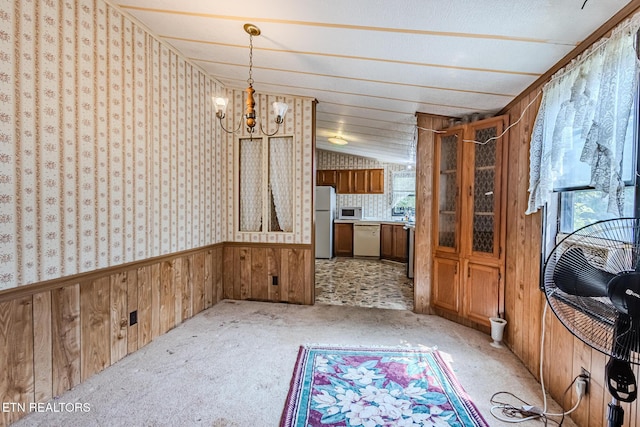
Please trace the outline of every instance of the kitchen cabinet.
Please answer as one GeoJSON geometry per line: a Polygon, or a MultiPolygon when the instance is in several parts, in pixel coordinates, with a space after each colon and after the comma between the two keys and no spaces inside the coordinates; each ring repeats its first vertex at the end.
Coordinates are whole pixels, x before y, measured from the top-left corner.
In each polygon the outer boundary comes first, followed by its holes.
{"type": "Polygon", "coordinates": [[[334,255],[337,257],[353,257],[353,223],[340,223],[336,222],[334,225],[334,255]]]}
{"type": "Polygon", "coordinates": [[[368,189],[369,193],[378,194],[384,194],[384,169],[368,169],[368,189]]]}
{"type": "Polygon", "coordinates": [[[380,252],[381,258],[400,262],[408,262],[408,231],[404,228],[404,224],[381,224],[380,235],[381,233],[380,252]]]}
{"type": "Polygon", "coordinates": [[[335,187],[337,184],[337,170],[317,170],[316,183],[317,186],[331,186],[335,187]]]}
{"type": "Polygon", "coordinates": [[[434,178],[434,223],[432,305],[446,313],[448,317],[461,322],[487,326],[491,325],[488,318],[503,311],[504,293],[502,283],[504,267],[504,253],[505,224],[504,220],[506,177],[502,170],[505,163],[507,146],[506,135],[496,139],[492,139],[502,134],[506,124],[506,116],[501,116],[451,128],[436,136],[434,178]]]}
{"type": "Polygon", "coordinates": [[[346,194],[351,193],[352,183],[352,177],[353,175],[351,170],[337,170],[337,179],[336,194],[346,194]]]}
{"type": "Polygon", "coordinates": [[[321,186],[335,186],[337,194],[384,194],[384,169],[339,169],[337,170],[317,170],[316,175],[316,185],[321,186]]]}
{"type": "Polygon", "coordinates": [[[351,170],[352,176],[352,184],[351,193],[362,194],[368,193],[369,177],[369,173],[367,169],[361,169],[357,170],[351,170]]]}

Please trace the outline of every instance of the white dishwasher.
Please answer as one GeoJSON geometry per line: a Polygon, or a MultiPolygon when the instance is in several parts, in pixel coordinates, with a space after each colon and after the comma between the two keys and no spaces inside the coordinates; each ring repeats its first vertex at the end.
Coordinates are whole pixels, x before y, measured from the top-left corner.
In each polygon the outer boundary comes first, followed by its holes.
{"type": "Polygon", "coordinates": [[[353,253],[354,257],[380,257],[380,224],[364,224],[354,223],[354,234],[353,253]]]}

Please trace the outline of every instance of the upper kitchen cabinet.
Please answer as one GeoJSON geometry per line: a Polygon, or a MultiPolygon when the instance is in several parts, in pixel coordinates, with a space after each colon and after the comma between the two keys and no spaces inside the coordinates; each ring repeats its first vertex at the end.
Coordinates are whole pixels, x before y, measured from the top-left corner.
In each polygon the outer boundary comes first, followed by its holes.
{"type": "Polygon", "coordinates": [[[435,275],[432,290],[433,305],[455,320],[489,326],[489,317],[498,315],[503,300],[502,281],[504,266],[504,256],[503,251],[505,235],[504,210],[506,206],[505,192],[506,186],[504,168],[506,164],[507,135],[499,137],[506,126],[506,116],[501,116],[451,128],[436,136],[434,178],[434,238],[433,242],[435,275]],[[452,265],[456,268],[437,268],[443,265],[452,265]]]}
{"type": "Polygon", "coordinates": [[[331,186],[336,187],[338,178],[337,177],[337,170],[317,170],[316,177],[316,186],[331,186]]]}
{"type": "Polygon", "coordinates": [[[336,194],[347,194],[352,192],[353,183],[352,185],[353,178],[353,174],[351,170],[337,170],[337,177],[336,194]]]}
{"type": "Polygon", "coordinates": [[[337,194],[384,194],[384,169],[340,169],[338,170],[318,170],[316,174],[316,185],[326,185],[335,186],[337,194]]]}
{"type": "Polygon", "coordinates": [[[369,179],[368,178],[368,169],[359,169],[351,171],[352,175],[352,185],[351,192],[358,194],[364,194],[368,192],[369,179]]]}
{"type": "Polygon", "coordinates": [[[384,169],[368,169],[368,189],[370,193],[379,194],[384,194],[384,169]]]}

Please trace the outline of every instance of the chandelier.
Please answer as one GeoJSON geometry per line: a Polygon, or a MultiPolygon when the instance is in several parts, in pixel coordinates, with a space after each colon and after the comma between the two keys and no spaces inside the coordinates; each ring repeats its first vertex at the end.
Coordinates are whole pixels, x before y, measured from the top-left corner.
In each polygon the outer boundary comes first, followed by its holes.
{"type": "MultiPolygon", "coordinates": [[[[248,23],[244,25],[244,29],[249,35],[249,76],[247,80],[248,86],[245,90],[247,94],[246,107],[244,116],[247,132],[253,135],[257,122],[255,110],[255,104],[252,73],[253,63],[253,37],[261,34],[260,28],[252,24],[248,23]]],[[[269,133],[262,128],[262,122],[259,126],[262,133],[268,136],[273,136],[278,132],[280,125],[284,122],[284,117],[288,109],[287,103],[277,101],[272,103],[273,112],[276,117],[275,122],[277,125],[275,132],[269,133]]],[[[228,102],[228,98],[216,97],[214,103],[216,110],[216,116],[220,123],[221,128],[228,133],[236,133],[240,130],[242,123],[241,121],[238,126],[235,130],[229,130],[224,127],[222,121],[225,117],[225,113],[228,102]]]]}

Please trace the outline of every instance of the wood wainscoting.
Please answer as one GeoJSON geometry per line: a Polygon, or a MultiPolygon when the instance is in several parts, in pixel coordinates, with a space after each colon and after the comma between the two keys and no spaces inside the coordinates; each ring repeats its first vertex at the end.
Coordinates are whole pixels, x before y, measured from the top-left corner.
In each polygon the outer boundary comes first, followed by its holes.
{"type": "Polygon", "coordinates": [[[223,295],[224,299],[246,300],[255,300],[313,305],[315,298],[314,287],[315,265],[314,255],[309,245],[272,245],[237,243],[226,243],[224,250],[224,284],[223,295]]]}
{"type": "MultiPolygon", "coordinates": [[[[565,396],[565,390],[583,367],[591,373],[588,393],[571,417],[580,427],[599,427],[606,425],[607,405],[611,400],[605,381],[606,356],[592,349],[570,333],[549,309],[544,319],[545,296],[539,287],[541,268],[541,247],[542,213],[525,215],[528,203],[529,158],[531,134],[542,96],[544,79],[528,88],[527,92],[511,103],[505,111],[513,125],[509,132],[509,153],[507,201],[507,230],[505,276],[505,315],[508,323],[505,332],[505,343],[536,378],[540,379],[541,342],[544,338],[543,377],[547,392],[568,411],[578,400],[573,386],[565,396]],[[544,336],[542,326],[544,322],[545,327],[544,336]]],[[[626,6],[604,26],[586,40],[585,44],[589,45],[608,33],[612,27],[640,9],[640,1],[635,0],[626,6]]],[[[637,400],[631,404],[623,403],[625,427],[640,427],[640,404],[637,400]]],[[[640,370],[635,366],[636,377],[640,377],[640,370]]],[[[569,58],[574,57],[579,53],[574,52],[569,58]]]]}
{"type": "Polygon", "coordinates": [[[189,318],[214,305],[222,299],[253,299],[313,304],[313,262],[311,245],[252,245],[225,243],[48,282],[25,286],[0,293],[0,427],[7,426],[27,414],[15,409],[20,404],[28,406],[31,402],[45,402],[63,393],[126,356],[136,351],[189,318]],[[14,404],[14,410],[9,410],[1,404],[14,404]],[[277,277],[278,285],[273,285],[271,277],[277,277]]]}
{"type": "MultiPolygon", "coordinates": [[[[536,378],[540,379],[540,359],[541,339],[544,338],[543,369],[544,381],[547,392],[567,410],[573,407],[578,400],[573,386],[565,397],[565,391],[575,376],[580,375],[582,367],[590,372],[591,377],[587,394],[576,411],[570,416],[580,427],[599,427],[606,425],[607,405],[611,400],[605,381],[605,366],[607,359],[605,355],[589,347],[571,334],[549,308],[543,320],[545,297],[539,287],[541,270],[541,247],[542,217],[540,213],[525,215],[528,200],[529,144],[531,133],[541,99],[542,86],[538,86],[509,109],[510,123],[521,120],[510,130],[507,207],[507,234],[505,276],[505,316],[508,323],[505,332],[505,343],[536,378]],[[542,335],[542,323],[544,319],[545,329],[544,337],[542,335]]],[[[625,413],[625,427],[640,427],[640,405],[637,401],[631,404],[622,403],[625,413]]],[[[640,373],[637,365],[634,370],[638,378],[640,373]]]]}

